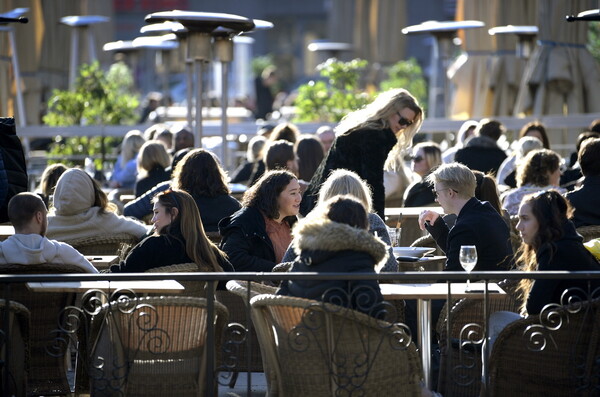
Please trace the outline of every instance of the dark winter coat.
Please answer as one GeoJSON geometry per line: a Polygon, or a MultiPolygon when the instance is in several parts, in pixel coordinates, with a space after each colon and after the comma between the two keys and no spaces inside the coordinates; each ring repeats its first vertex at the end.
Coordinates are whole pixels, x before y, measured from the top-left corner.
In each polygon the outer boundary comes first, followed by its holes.
{"type": "Polygon", "coordinates": [[[10,200],[15,194],[28,191],[28,178],[24,152],[19,138],[17,138],[14,118],[0,118],[0,153],[2,158],[3,166],[0,170],[0,223],[8,222],[7,207],[10,200]]]}
{"type": "Polygon", "coordinates": [[[501,164],[507,157],[506,153],[501,149],[493,139],[485,136],[476,136],[468,141],[466,146],[457,151],[454,160],[467,166],[472,170],[478,170],[485,173],[491,173],[496,174],[501,164]]]}
{"type": "Polygon", "coordinates": [[[445,252],[447,259],[444,271],[463,271],[459,259],[460,245],[476,245],[478,260],[474,271],[500,271],[509,270],[512,264],[512,250],[509,229],[501,215],[487,202],[482,202],[473,197],[463,206],[451,230],[440,216],[432,226],[426,226],[440,248],[445,252]]]}
{"type": "Polygon", "coordinates": [[[404,207],[416,207],[429,206],[435,204],[435,196],[432,191],[432,187],[429,182],[424,180],[420,180],[410,185],[407,189],[404,200],[404,207]]]}
{"type": "Polygon", "coordinates": [[[158,184],[162,182],[167,181],[171,179],[170,173],[168,172],[162,167],[158,165],[149,171],[147,175],[137,180],[135,184],[134,190],[135,198],[139,197],[158,184]]]}
{"type": "Polygon", "coordinates": [[[565,196],[570,202],[574,209],[574,215],[572,220],[576,227],[591,225],[600,225],[600,176],[589,176],[584,179],[582,187],[574,191],[565,194],[565,196]]]}
{"type": "Polygon", "coordinates": [[[341,135],[336,138],[330,150],[316,171],[302,199],[300,213],[306,215],[315,206],[320,187],[333,170],[342,168],[355,172],[370,185],[372,190],[373,206],[374,210],[383,220],[385,207],[385,190],[383,182],[383,167],[389,152],[398,140],[390,128],[381,130],[361,129],[352,131],[341,135]]]}
{"type": "MultiPolygon", "coordinates": [[[[264,218],[262,214],[258,209],[251,207],[244,207],[232,215],[223,219],[219,223],[219,231],[222,237],[220,248],[227,254],[229,259],[236,271],[247,272],[270,272],[277,263],[274,250],[273,245],[266,231],[266,226],[264,218]]],[[[290,223],[295,223],[295,217],[290,223]]]]}
{"type": "MultiPolygon", "coordinates": [[[[294,230],[294,250],[298,256],[292,266],[291,272],[346,273],[356,273],[375,274],[375,264],[386,262],[388,254],[386,244],[377,237],[373,236],[366,230],[360,229],[325,219],[314,219],[301,222],[294,230]]],[[[285,280],[282,284],[278,294],[325,301],[352,308],[371,315],[377,316],[378,305],[383,300],[377,280],[285,280]]]]}
{"type": "MultiPolygon", "coordinates": [[[[536,253],[536,257],[539,271],[600,271],[600,265],[591,253],[584,247],[581,236],[576,233],[574,225],[571,221],[566,221],[563,227],[563,237],[558,240],[542,245],[536,253]]],[[[542,279],[534,281],[532,288],[528,296],[527,309],[528,314],[538,314],[546,304],[553,303],[560,304],[563,291],[569,288],[580,288],[584,291],[588,292],[588,280],[564,279],[542,279]]],[[[591,290],[600,287],[600,279],[591,280],[591,290]]],[[[562,303],[566,303],[565,298],[562,303]]]]}

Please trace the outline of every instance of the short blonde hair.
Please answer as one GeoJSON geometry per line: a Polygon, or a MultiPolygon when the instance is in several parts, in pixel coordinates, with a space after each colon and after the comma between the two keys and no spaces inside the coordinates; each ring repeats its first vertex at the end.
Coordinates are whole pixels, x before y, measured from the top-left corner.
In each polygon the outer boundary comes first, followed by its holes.
{"type": "Polygon", "coordinates": [[[318,204],[323,203],[336,196],[345,195],[349,195],[356,198],[362,203],[368,213],[372,212],[372,202],[371,191],[367,183],[354,172],[344,169],[335,169],[329,176],[322,185],[319,191],[318,204]]]}
{"type": "Polygon", "coordinates": [[[171,159],[164,145],[157,140],[152,140],[143,144],[139,152],[137,159],[137,168],[140,173],[147,173],[157,166],[164,168],[168,167],[171,163],[171,159]]]}
{"type": "Polygon", "coordinates": [[[477,185],[475,176],[471,170],[467,166],[454,162],[456,163],[444,164],[427,176],[426,180],[433,185],[435,183],[444,185],[444,187],[454,190],[460,196],[464,198],[470,198],[475,196],[475,190],[477,185]]]}

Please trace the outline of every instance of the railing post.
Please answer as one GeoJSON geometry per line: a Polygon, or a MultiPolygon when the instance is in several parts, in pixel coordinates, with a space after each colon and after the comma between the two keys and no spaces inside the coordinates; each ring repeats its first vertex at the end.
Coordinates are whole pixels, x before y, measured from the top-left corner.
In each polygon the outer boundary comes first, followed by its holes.
{"type": "Polygon", "coordinates": [[[216,289],[216,281],[208,281],[207,298],[207,365],[206,369],[207,389],[206,396],[211,396],[215,395],[214,385],[215,387],[215,372],[214,368],[215,358],[215,320],[214,297],[214,292],[216,289]]]}

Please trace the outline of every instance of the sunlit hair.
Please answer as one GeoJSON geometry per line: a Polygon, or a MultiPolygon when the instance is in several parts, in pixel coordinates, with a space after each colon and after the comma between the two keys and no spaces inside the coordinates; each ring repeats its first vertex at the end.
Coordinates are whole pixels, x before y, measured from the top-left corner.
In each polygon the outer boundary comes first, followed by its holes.
{"type": "Polygon", "coordinates": [[[230,193],[227,183],[227,178],[225,173],[214,154],[204,149],[193,149],[186,154],[181,161],[178,162],[173,173],[173,188],[185,191],[195,197],[197,196],[214,197],[230,193]]]}
{"type": "Polygon", "coordinates": [[[69,168],[61,163],[56,163],[50,165],[46,167],[41,176],[40,183],[40,189],[41,193],[47,197],[53,194],[56,185],[60,176],[69,168]]]}
{"type": "Polygon", "coordinates": [[[420,128],[424,118],[424,114],[416,99],[406,89],[391,89],[381,93],[369,104],[358,110],[352,112],[345,116],[341,121],[334,129],[337,136],[344,134],[348,134],[355,130],[362,129],[381,129],[390,128],[388,119],[405,108],[409,108],[416,113],[413,124],[405,129],[398,137],[398,142],[392,151],[400,151],[410,145],[415,134],[420,128]]]}
{"type": "Polygon", "coordinates": [[[158,134],[162,133],[163,131],[167,131],[170,133],[168,125],[161,123],[156,123],[147,128],[143,133],[145,140],[148,141],[157,139],[158,134]]]}
{"type": "MultiPolygon", "coordinates": [[[[241,204],[245,207],[250,207],[258,209],[267,217],[271,219],[277,219],[279,216],[278,197],[292,181],[297,179],[295,175],[288,171],[282,170],[266,171],[245,193],[241,204]]],[[[288,217],[283,219],[290,224],[291,220],[286,218],[294,218],[288,217]]]]}
{"type": "Polygon", "coordinates": [[[486,174],[480,171],[472,170],[473,174],[475,175],[476,181],[475,197],[481,201],[485,201],[489,202],[494,209],[500,214],[502,215],[502,209],[500,199],[498,194],[498,190],[495,179],[492,175],[486,174]]]}
{"type": "Polygon", "coordinates": [[[543,143],[537,137],[529,136],[524,136],[518,140],[516,150],[515,148],[516,156],[516,161],[521,161],[530,151],[536,150],[543,149],[543,143]]]}
{"type": "Polygon", "coordinates": [[[541,187],[549,185],[551,174],[555,172],[560,166],[560,159],[559,155],[552,151],[547,149],[540,149],[529,152],[522,161],[518,164],[516,172],[516,179],[518,187],[520,187],[528,184],[541,187]]]}
{"type": "Polygon", "coordinates": [[[526,137],[529,132],[533,130],[538,131],[542,137],[542,141],[544,149],[550,149],[550,145],[546,129],[544,125],[541,122],[533,121],[524,125],[521,129],[519,133],[519,138],[526,137]]]}
{"type": "Polygon", "coordinates": [[[331,221],[348,225],[356,228],[368,230],[369,226],[369,223],[366,209],[359,200],[351,196],[337,196],[330,199],[324,203],[326,215],[331,221]]]}
{"type": "Polygon", "coordinates": [[[371,191],[367,183],[354,172],[344,169],[335,169],[320,187],[318,199],[318,203],[321,204],[336,196],[350,195],[360,201],[368,213],[372,212],[372,202],[371,191]]]}
{"type": "MultiPolygon", "coordinates": [[[[551,189],[528,195],[523,198],[521,205],[530,205],[531,212],[538,224],[538,230],[531,243],[529,244],[522,242],[516,254],[518,270],[529,271],[536,271],[538,268],[536,253],[544,247],[548,246],[551,256],[555,254],[556,248],[553,242],[562,238],[564,225],[572,216],[573,210],[569,203],[558,191],[551,189]]],[[[521,279],[518,289],[523,300],[522,312],[526,306],[526,301],[534,281],[526,279],[521,279]]]]}
{"type": "Polygon", "coordinates": [[[140,176],[146,175],[153,169],[157,167],[164,169],[170,165],[171,159],[164,145],[160,142],[156,140],[152,140],[144,143],[140,149],[137,159],[137,166],[140,176]]]}
{"type": "Polygon", "coordinates": [[[300,131],[297,126],[291,123],[281,123],[277,125],[272,131],[269,137],[269,141],[273,142],[280,140],[285,140],[293,144],[297,142],[298,138],[300,135],[300,131]]]}
{"type": "Polygon", "coordinates": [[[438,143],[432,142],[422,142],[414,145],[413,150],[413,154],[417,154],[418,150],[422,149],[424,156],[424,158],[430,170],[442,164],[442,153],[441,148],[438,143]]]}
{"type": "Polygon", "coordinates": [[[101,186],[95,179],[91,178],[88,174],[83,171],[80,172],[90,179],[93,185],[94,193],[94,200],[93,207],[99,207],[98,214],[113,213],[117,213],[118,207],[113,203],[109,201],[107,194],[103,191],[101,186]]]}
{"type": "Polygon", "coordinates": [[[183,237],[186,253],[197,265],[210,267],[214,271],[224,271],[219,264],[218,258],[226,258],[226,256],[216,245],[209,240],[205,233],[198,209],[195,201],[187,192],[169,189],[169,190],[159,193],[154,198],[154,202],[158,203],[164,207],[166,213],[171,215],[172,219],[169,225],[155,232],[161,235],[167,235],[173,238],[183,237]],[[178,213],[174,214],[173,208],[177,208],[178,213]]]}
{"type": "Polygon", "coordinates": [[[426,177],[426,181],[433,185],[434,184],[442,184],[444,188],[448,188],[454,190],[460,197],[468,199],[475,196],[476,182],[475,174],[466,166],[455,162],[456,163],[443,164],[426,177]]]}
{"type": "Polygon", "coordinates": [[[262,158],[262,153],[266,143],[266,138],[260,135],[256,135],[249,140],[246,156],[249,162],[253,162],[257,161],[262,158]]]}
{"type": "Polygon", "coordinates": [[[474,130],[478,127],[478,122],[474,120],[466,120],[461,126],[458,132],[457,133],[457,138],[456,140],[459,147],[462,147],[465,142],[469,136],[468,134],[470,130],[471,131],[471,135],[474,134],[474,130]]]}
{"type": "Polygon", "coordinates": [[[277,140],[266,145],[263,159],[264,159],[266,170],[287,169],[287,163],[294,160],[295,158],[294,148],[292,143],[286,140],[277,140]]]}
{"type": "Polygon", "coordinates": [[[299,140],[295,143],[295,152],[298,159],[298,173],[299,179],[306,181],[310,181],[324,157],[323,145],[319,139],[312,135],[301,135],[299,140]]]}
{"type": "Polygon", "coordinates": [[[130,130],[125,136],[122,143],[121,152],[122,166],[124,167],[127,162],[135,157],[144,143],[146,142],[142,134],[139,130],[130,130]]]}
{"type": "Polygon", "coordinates": [[[582,174],[587,177],[588,176],[595,176],[600,175],[600,138],[593,138],[584,141],[578,153],[578,162],[580,163],[582,174]]]}
{"type": "Polygon", "coordinates": [[[28,192],[22,192],[12,197],[8,204],[7,212],[9,220],[17,231],[28,225],[37,212],[47,213],[46,207],[41,197],[36,194],[28,192]]]}

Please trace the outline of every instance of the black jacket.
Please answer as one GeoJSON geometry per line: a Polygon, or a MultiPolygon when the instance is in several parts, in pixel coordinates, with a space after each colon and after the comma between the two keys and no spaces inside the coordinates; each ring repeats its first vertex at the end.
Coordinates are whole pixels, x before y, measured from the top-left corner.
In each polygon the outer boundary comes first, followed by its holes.
{"type": "Polygon", "coordinates": [[[241,208],[241,205],[238,200],[227,194],[223,194],[215,197],[195,196],[194,199],[198,207],[205,231],[210,232],[217,232],[219,229],[218,225],[219,225],[220,220],[233,214],[241,208]]]}
{"type": "Polygon", "coordinates": [[[24,152],[19,138],[17,138],[14,118],[0,118],[0,153],[2,157],[3,166],[0,170],[0,200],[0,223],[9,221],[7,213],[8,203],[13,196],[17,194],[28,190],[28,178],[24,152]]]}
{"type": "Polygon", "coordinates": [[[574,191],[565,194],[565,196],[570,202],[574,209],[574,216],[572,220],[576,227],[586,226],[587,225],[600,225],[600,176],[589,176],[584,179],[582,187],[574,191]]]}
{"type": "Polygon", "coordinates": [[[137,180],[135,184],[134,190],[135,198],[139,197],[151,189],[158,184],[162,182],[170,180],[170,173],[160,166],[156,166],[145,176],[137,180]]]}
{"type": "Polygon", "coordinates": [[[376,130],[362,129],[352,131],[339,136],[335,140],[330,150],[316,171],[302,199],[300,213],[306,215],[315,205],[320,187],[333,170],[342,168],[355,172],[370,185],[373,195],[373,210],[384,220],[385,200],[385,191],[383,181],[383,167],[389,152],[398,141],[391,129],[376,130]]]}
{"type": "MultiPolygon", "coordinates": [[[[113,265],[109,268],[111,273],[141,273],[153,268],[177,264],[189,263],[193,262],[186,252],[184,238],[180,235],[153,235],[146,238],[133,247],[125,259],[119,264],[113,265]]],[[[225,272],[233,272],[234,270],[230,262],[225,259],[219,259],[219,263],[225,272]]],[[[219,283],[219,289],[223,289],[224,283],[219,283]]]]}
{"type": "Polygon", "coordinates": [[[478,258],[474,271],[501,271],[508,270],[512,265],[512,250],[508,225],[494,208],[487,202],[481,202],[473,196],[462,208],[453,227],[449,228],[440,216],[432,226],[426,227],[436,241],[437,245],[446,253],[447,259],[444,271],[463,271],[459,259],[460,245],[475,245],[477,250],[478,258]]]}
{"type": "MultiPolygon", "coordinates": [[[[312,219],[301,223],[294,231],[295,238],[293,243],[294,249],[298,256],[293,263],[291,272],[346,273],[356,273],[375,274],[374,266],[383,261],[387,260],[387,246],[378,238],[370,234],[367,230],[363,230],[325,219],[312,219]]],[[[378,304],[383,300],[377,280],[284,280],[277,294],[286,295],[329,302],[348,307],[377,317],[378,304]]]]}
{"type": "MultiPolygon", "coordinates": [[[[576,271],[600,271],[600,265],[590,252],[583,246],[582,237],[576,233],[575,228],[572,222],[566,221],[563,227],[563,236],[558,240],[542,245],[536,254],[539,271],[555,271],[559,270],[576,271]]],[[[532,288],[528,296],[527,309],[528,314],[538,314],[546,304],[553,303],[560,304],[563,291],[569,288],[580,288],[584,291],[588,292],[588,281],[572,279],[542,279],[534,281],[532,288]]],[[[600,286],[600,279],[591,280],[591,287],[592,291],[600,286]]],[[[584,293],[581,297],[587,299],[584,293]]],[[[565,298],[562,303],[566,303],[565,298]]]]}
{"type": "Polygon", "coordinates": [[[432,187],[429,183],[424,180],[422,180],[414,183],[409,186],[405,194],[404,203],[404,207],[416,207],[429,206],[435,203],[435,196],[432,191],[432,187]]]}
{"type": "Polygon", "coordinates": [[[496,174],[501,164],[507,157],[506,153],[498,147],[497,143],[492,139],[485,136],[477,136],[468,141],[467,145],[457,151],[454,160],[467,166],[472,170],[478,170],[485,173],[491,173],[496,174]]]}
{"type": "Polygon", "coordinates": [[[220,248],[227,254],[236,271],[249,272],[270,272],[277,263],[275,256],[273,245],[267,234],[265,221],[261,212],[257,209],[250,207],[244,207],[232,215],[223,219],[219,223],[219,231],[222,237],[220,248]]]}

